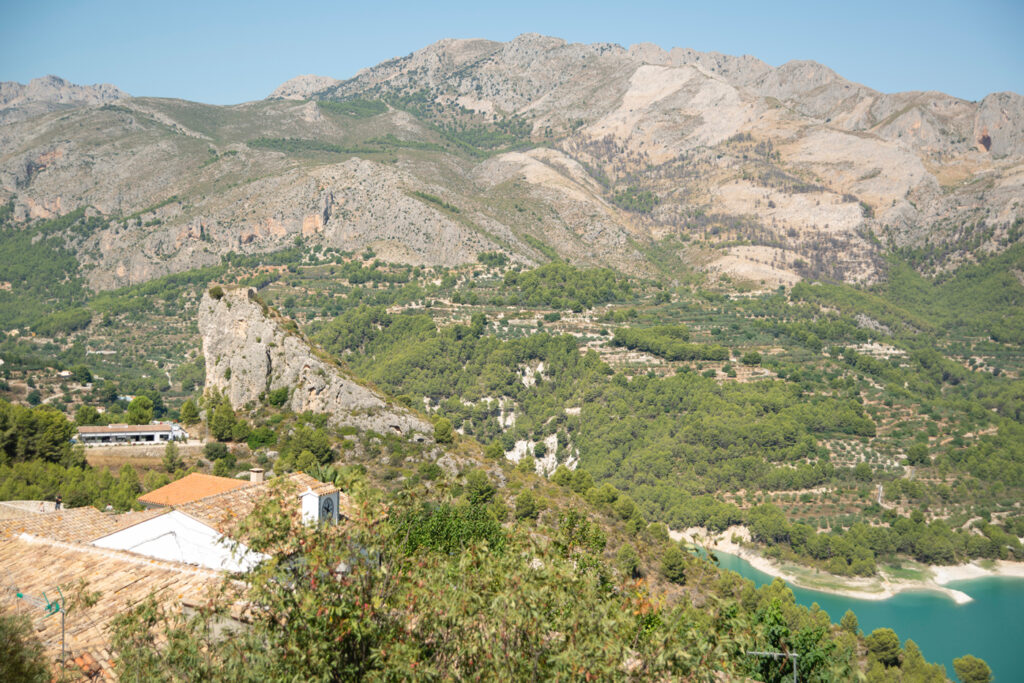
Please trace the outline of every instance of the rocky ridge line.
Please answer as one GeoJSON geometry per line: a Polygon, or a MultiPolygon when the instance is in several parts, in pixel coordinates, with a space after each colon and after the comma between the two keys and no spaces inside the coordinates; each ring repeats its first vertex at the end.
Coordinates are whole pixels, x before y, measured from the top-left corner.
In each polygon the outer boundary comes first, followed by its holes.
{"type": "Polygon", "coordinates": [[[295,331],[288,331],[257,298],[255,290],[250,288],[224,289],[220,296],[203,295],[198,314],[198,322],[206,364],[206,391],[215,390],[227,397],[235,410],[259,402],[262,394],[284,387],[289,389],[287,408],[297,413],[308,411],[327,414],[329,424],[335,427],[349,425],[382,433],[432,433],[431,425],[404,408],[388,402],[384,397],[344,376],[339,368],[317,357],[314,349],[295,331]]]}

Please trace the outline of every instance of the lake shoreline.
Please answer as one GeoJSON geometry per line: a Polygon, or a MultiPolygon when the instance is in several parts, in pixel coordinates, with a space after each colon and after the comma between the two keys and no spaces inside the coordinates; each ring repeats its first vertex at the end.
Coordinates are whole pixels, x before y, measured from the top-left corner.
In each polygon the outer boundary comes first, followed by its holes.
{"type": "Polygon", "coordinates": [[[972,562],[964,565],[944,566],[921,566],[926,578],[912,579],[893,576],[880,569],[879,575],[872,577],[843,577],[813,568],[782,562],[766,557],[747,545],[751,543],[750,530],[743,526],[734,526],[719,534],[702,527],[693,527],[680,531],[669,531],[674,540],[681,540],[716,551],[737,556],[758,570],[803,589],[812,590],[862,600],[885,600],[902,592],[915,591],[928,591],[942,594],[961,605],[973,600],[969,594],[949,587],[945,584],[981,578],[996,577],[1024,578],[1024,562],[992,561],[991,568],[972,562]]]}

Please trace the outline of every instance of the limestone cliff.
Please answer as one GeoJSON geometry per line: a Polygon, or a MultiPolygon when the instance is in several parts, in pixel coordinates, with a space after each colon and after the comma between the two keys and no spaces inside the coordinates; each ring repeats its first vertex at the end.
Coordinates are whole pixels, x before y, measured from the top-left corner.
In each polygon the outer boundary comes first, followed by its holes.
{"type": "Polygon", "coordinates": [[[256,299],[255,289],[223,289],[223,295],[215,298],[208,292],[203,295],[198,316],[198,322],[206,363],[207,390],[215,389],[227,396],[236,409],[258,402],[261,394],[283,387],[289,388],[288,408],[296,412],[310,411],[329,414],[329,424],[334,426],[349,425],[381,432],[418,433],[427,434],[433,430],[430,425],[404,408],[390,403],[383,397],[345,375],[340,368],[317,357],[316,351],[295,331],[288,329],[256,299]]]}

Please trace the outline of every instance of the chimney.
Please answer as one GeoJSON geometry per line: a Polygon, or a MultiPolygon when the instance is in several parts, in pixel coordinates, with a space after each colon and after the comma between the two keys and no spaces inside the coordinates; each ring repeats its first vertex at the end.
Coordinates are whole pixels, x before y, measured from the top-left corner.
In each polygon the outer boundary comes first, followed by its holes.
{"type": "Polygon", "coordinates": [[[264,470],[258,467],[254,467],[250,469],[250,482],[255,483],[262,483],[264,480],[264,470]]]}

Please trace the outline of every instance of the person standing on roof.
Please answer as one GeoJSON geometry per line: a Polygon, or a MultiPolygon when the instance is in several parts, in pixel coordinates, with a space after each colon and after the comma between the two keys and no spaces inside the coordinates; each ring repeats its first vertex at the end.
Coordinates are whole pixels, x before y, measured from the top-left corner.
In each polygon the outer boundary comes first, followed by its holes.
{"type": "Polygon", "coordinates": [[[62,496],[58,493],[56,497],[55,498],[55,510],[60,510],[62,507],[62,496]]]}

